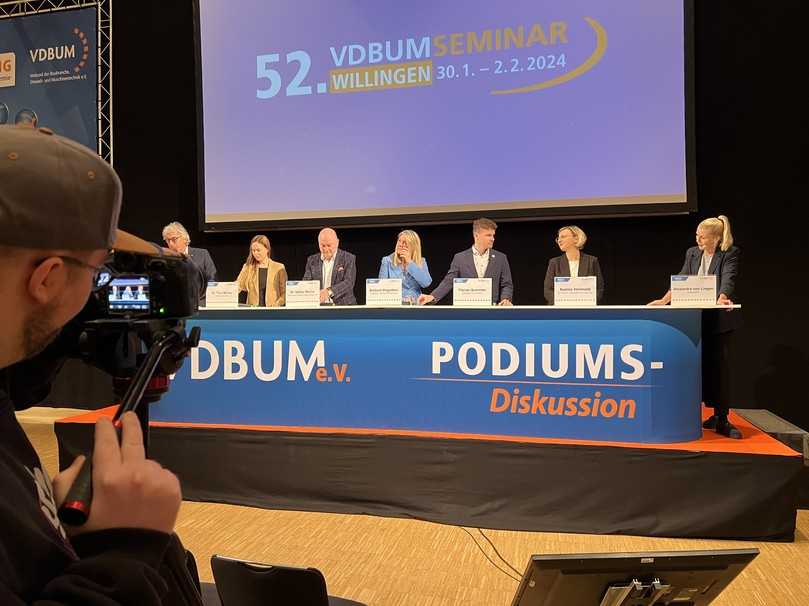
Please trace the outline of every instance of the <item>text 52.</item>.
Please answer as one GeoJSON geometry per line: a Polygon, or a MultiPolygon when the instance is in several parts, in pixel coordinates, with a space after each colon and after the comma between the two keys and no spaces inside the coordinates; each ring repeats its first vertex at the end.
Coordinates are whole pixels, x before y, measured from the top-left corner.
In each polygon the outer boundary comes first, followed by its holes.
{"type": "MultiPolygon", "coordinates": [[[[267,88],[256,88],[256,98],[261,99],[269,99],[275,97],[282,89],[282,77],[280,72],[270,66],[281,61],[278,53],[257,55],[257,79],[266,80],[267,88]]],[[[297,63],[297,72],[285,89],[285,96],[299,96],[312,94],[312,87],[303,83],[311,67],[311,57],[306,51],[298,50],[285,54],[286,65],[297,63]]]]}

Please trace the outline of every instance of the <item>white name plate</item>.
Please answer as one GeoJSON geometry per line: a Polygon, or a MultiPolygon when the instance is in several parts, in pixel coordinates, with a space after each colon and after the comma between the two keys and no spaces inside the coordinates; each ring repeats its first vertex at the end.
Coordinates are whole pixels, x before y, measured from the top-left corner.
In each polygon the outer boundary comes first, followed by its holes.
{"type": "Polygon", "coordinates": [[[318,307],[320,304],[320,282],[317,280],[309,280],[305,281],[286,281],[286,307],[293,308],[305,308],[318,307]]]}
{"type": "Polygon", "coordinates": [[[455,278],[453,284],[453,306],[492,306],[492,278],[455,278]]]}
{"type": "Polygon", "coordinates": [[[597,305],[597,285],[595,276],[570,277],[558,276],[554,278],[554,306],[593,306],[597,305]]]}
{"type": "Polygon", "coordinates": [[[238,299],[239,291],[237,282],[209,282],[206,289],[206,297],[205,306],[208,308],[229,308],[238,307],[238,299]]]}
{"type": "Polygon", "coordinates": [[[402,306],[402,280],[397,278],[386,278],[384,279],[366,279],[366,305],[371,306],[402,306]]]}
{"type": "Polygon", "coordinates": [[[717,288],[716,275],[708,275],[700,276],[690,275],[686,276],[678,275],[671,275],[671,306],[715,306],[717,298],[717,288]]]}

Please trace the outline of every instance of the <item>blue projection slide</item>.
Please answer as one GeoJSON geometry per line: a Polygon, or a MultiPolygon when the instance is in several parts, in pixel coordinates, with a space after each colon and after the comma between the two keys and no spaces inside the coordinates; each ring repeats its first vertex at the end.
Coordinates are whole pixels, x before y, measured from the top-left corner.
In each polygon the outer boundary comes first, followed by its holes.
{"type": "Polygon", "coordinates": [[[205,219],[207,223],[428,214],[467,211],[640,204],[683,204],[686,200],[684,0],[412,0],[408,2],[373,0],[199,0],[203,125],[205,219]]]}

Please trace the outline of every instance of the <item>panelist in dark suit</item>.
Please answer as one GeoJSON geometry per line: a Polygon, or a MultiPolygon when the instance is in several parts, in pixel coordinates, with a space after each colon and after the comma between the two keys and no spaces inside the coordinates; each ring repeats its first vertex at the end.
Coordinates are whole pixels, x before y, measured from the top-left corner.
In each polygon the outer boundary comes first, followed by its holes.
{"type": "Polygon", "coordinates": [[[544,296],[549,305],[554,305],[554,278],[558,276],[563,277],[596,276],[596,299],[600,304],[604,291],[604,282],[599,263],[598,258],[581,252],[587,240],[586,232],[574,225],[561,227],[557,233],[556,242],[563,254],[549,260],[544,283],[544,296]]]}
{"type": "Polygon", "coordinates": [[[418,299],[418,304],[422,305],[439,301],[453,289],[454,278],[492,278],[492,303],[503,306],[512,305],[513,293],[513,285],[509,263],[506,255],[492,248],[497,227],[494,221],[484,218],[478,218],[473,223],[473,233],[474,243],[472,248],[455,254],[448,272],[439,285],[429,294],[421,294],[418,299]]]}
{"type": "Polygon", "coordinates": [[[209,252],[205,249],[190,247],[190,235],[183,225],[176,221],[170,223],[163,228],[162,233],[163,239],[170,250],[186,256],[199,272],[200,286],[200,304],[204,306],[206,289],[208,282],[216,281],[216,268],[209,252]]]}
{"type": "Polygon", "coordinates": [[[324,228],[318,235],[319,254],[315,254],[308,257],[303,280],[318,280],[321,286],[320,297],[321,304],[347,305],[356,305],[354,290],[356,275],[356,259],[354,255],[346,251],[339,249],[339,240],[335,231],[330,228],[324,228]]]}
{"type": "MultiPolygon", "coordinates": [[[[703,316],[702,379],[704,405],[714,408],[714,414],[702,426],[714,430],[725,436],[738,439],[742,437],[740,431],[728,421],[731,369],[731,342],[734,331],[739,321],[739,312],[728,313],[724,310],[717,312],[705,312],[703,316]]],[[[730,222],[725,215],[703,220],[698,226],[696,232],[696,245],[686,251],[684,263],[678,275],[717,275],[717,305],[732,305],[740,264],[740,249],[734,246],[730,222]]],[[[666,305],[672,300],[670,289],[664,296],[649,303],[649,305],[666,305]]]]}

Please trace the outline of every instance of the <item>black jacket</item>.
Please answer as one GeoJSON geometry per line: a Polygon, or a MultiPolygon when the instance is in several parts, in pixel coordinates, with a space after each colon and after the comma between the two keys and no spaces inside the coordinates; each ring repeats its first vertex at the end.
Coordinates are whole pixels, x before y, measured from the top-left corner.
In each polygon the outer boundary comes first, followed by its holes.
{"type": "Polygon", "coordinates": [[[196,267],[200,275],[200,303],[204,305],[206,297],[206,290],[208,283],[216,281],[216,267],[209,252],[205,249],[192,247],[188,247],[188,260],[196,267]]]}
{"type": "Polygon", "coordinates": [[[15,406],[24,407],[34,402],[43,388],[32,380],[30,369],[23,365],[0,370],[0,604],[7,606],[34,604],[38,606],[55,606],[59,604],[81,604],[85,606],[120,604],[147,606],[162,604],[161,597],[166,591],[166,583],[157,572],[171,539],[170,535],[161,532],[133,529],[119,529],[91,532],[69,540],[57,517],[50,481],[35,451],[15,417],[15,406]]]}
{"type": "MultiPolygon", "coordinates": [[[[732,246],[726,251],[716,250],[713,256],[707,274],[717,276],[717,299],[722,293],[735,302],[734,297],[741,255],[739,247],[732,246]]],[[[687,249],[683,266],[678,275],[698,275],[702,254],[698,246],[687,249]]]]}
{"type": "MultiPolygon", "coordinates": [[[[544,297],[549,305],[554,305],[554,278],[558,276],[570,276],[570,266],[566,254],[561,255],[553,258],[549,261],[544,282],[544,297]]],[[[599,262],[597,257],[581,252],[577,276],[595,276],[597,292],[596,297],[597,303],[600,303],[603,297],[604,289],[604,281],[599,262]]]]}
{"type": "MultiPolygon", "coordinates": [[[[737,246],[732,246],[726,251],[716,250],[708,268],[708,275],[717,275],[717,298],[723,293],[735,303],[739,303],[737,288],[737,283],[739,274],[741,251],[737,246]]],[[[727,333],[737,329],[741,326],[741,313],[738,309],[731,312],[724,310],[713,310],[703,314],[703,335],[727,333]]],[[[678,275],[698,275],[702,254],[698,246],[688,248],[686,252],[683,266],[678,275]]]]}

